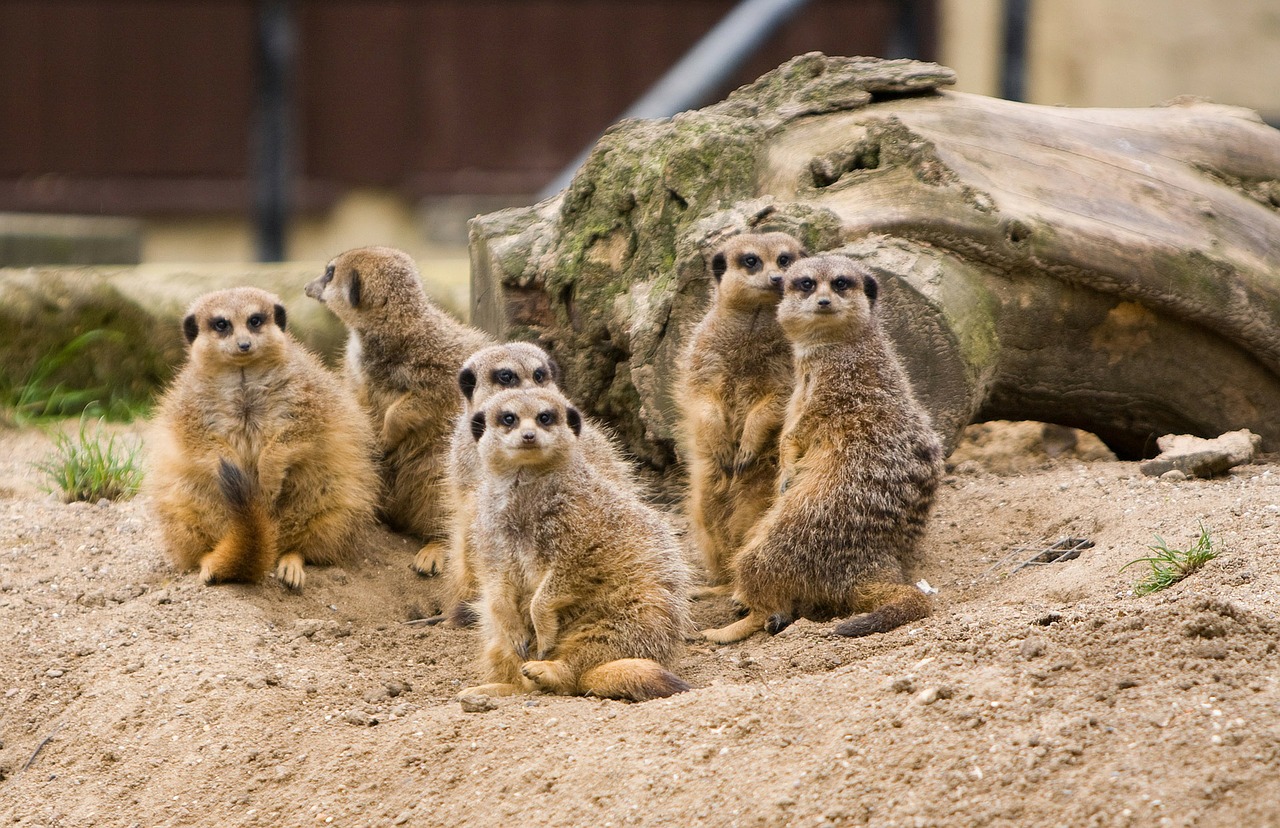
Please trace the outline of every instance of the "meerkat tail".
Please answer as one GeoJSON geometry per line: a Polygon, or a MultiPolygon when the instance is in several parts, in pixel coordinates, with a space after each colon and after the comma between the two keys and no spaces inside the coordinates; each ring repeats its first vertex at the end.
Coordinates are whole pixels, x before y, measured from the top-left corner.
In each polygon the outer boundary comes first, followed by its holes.
{"type": "Polygon", "coordinates": [[[579,687],[583,693],[605,698],[645,701],[669,696],[692,689],[689,684],[669,671],[656,661],[638,658],[625,658],[604,663],[584,672],[579,679],[579,687]]]}
{"type": "Polygon", "coordinates": [[[257,483],[240,467],[224,459],[219,464],[219,488],[229,507],[232,516],[228,530],[209,553],[201,560],[201,575],[206,582],[221,581],[255,581],[261,578],[275,562],[276,550],[276,536],[275,527],[262,500],[257,483]]]}
{"type": "Polygon", "coordinates": [[[869,612],[846,619],[835,626],[833,634],[848,637],[857,637],[889,631],[910,622],[929,616],[932,611],[931,603],[928,597],[914,586],[889,583],[869,583],[858,586],[858,605],[872,607],[869,612]]]}

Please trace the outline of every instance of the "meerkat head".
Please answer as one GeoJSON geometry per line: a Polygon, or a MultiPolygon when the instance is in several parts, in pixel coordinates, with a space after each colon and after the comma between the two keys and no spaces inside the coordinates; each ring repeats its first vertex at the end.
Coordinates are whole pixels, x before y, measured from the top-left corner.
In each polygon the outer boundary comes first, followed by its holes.
{"type": "Polygon", "coordinates": [[[806,259],[789,270],[786,276],[783,299],[778,308],[778,318],[784,332],[793,342],[808,343],[849,339],[873,323],[872,313],[878,294],[878,283],[868,267],[844,256],[826,255],[806,259]]]}
{"type": "Polygon", "coordinates": [[[197,299],[189,308],[183,320],[183,332],[191,350],[192,358],[207,363],[220,363],[235,367],[243,367],[262,359],[277,357],[286,345],[286,312],[278,297],[266,291],[250,287],[241,287],[207,294],[197,299]]]}
{"type": "Polygon", "coordinates": [[[558,366],[544,350],[530,343],[513,342],[483,348],[467,359],[458,375],[459,387],[466,401],[467,410],[479,409],[493,393],[510,389],[532,387],[555,387],[558,379],[558,366]]]}
{"type": "Polygon", "coordinates": [[[712,273],[717,283],[717,302],[747,309],[775,305],[781,297],[784,273],[797,261],[808,255],[801,244],[789,234],[781,232],[740,234],[731,238],[714,254],[711,260],[712,273]]]}
{"type": "Polygon", "coordinates": [[[566,459],[574,447],[581,432],[582,422],[579,412],[559,391],[546,388],[522,388],[497,392],[471,417],[471,431],[482,459],[491,470],[501,472],[530,467],[552,467],[566,459]]]}
{"type": "Polygon", "coordinates": [[[340,254],[329,262],[323,274],[307,284],[305,290],[306,295],[324,304],[349,327],[358,328],[365,313],[373,313],[381,316],[401,310],[414,310],[426,299],[418,269],[409,254],[393,248],[376,246],[353,249],[340,254]]]}

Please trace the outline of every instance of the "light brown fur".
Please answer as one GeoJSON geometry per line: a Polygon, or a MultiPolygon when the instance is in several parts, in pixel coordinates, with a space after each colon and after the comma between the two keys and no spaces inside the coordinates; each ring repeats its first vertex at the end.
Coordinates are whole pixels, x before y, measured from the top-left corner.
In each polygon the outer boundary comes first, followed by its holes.
{"type": "Polygon", "coordinates": [[[627,488],[618,485],[592,463],[581,446],[579,414],[559,392],[546,389],[522,389],[496,393],[472,419],[485,472],[476,498],[477,512],[473,535],[479,559],[486,683],[462,692],[504,695],[540,690],[562,694],[587,694],[640,701],[689,689],[669,668],[679,653],[689,623],[686,570],[677,542],[665,519],[627,488]]]}
{"type": "Polygon", "coordinates": [[[365,247],[344,252],[330,261],[325,274],[306,285],[306,294],[324,304],[347,326],[349,334],[345,364],[347,379],[370,416],[382,458],[383,492],[379,513],[391,528],[417,536],[424,544],[415,557],[412,568],[425,576],[443,573],[448,529],[448,498],[445,489],[450,438],[461,404],[455,381],[463,361],[475,351],[491,343],[489,336],[454,319],[427,299],[414,261],[400,250],[382,247],[365,247]]]}
{"type": "Polygon", "coordinates": [[[792,353],[775,315],[782,294],[782,276],[786,269],[806,254],[798,241],[784,232],[739,235],[728,240],[713,256],[712,269],[718,281],[714,302],[693,333],[681,362],[680,401],[690,489],[686,506],[695,545],[702,555],[711,587],[700,594],[727,592],[732,559],[749,531],[773,500],[778,464],[777,440],[792,387],[792,353]]]}
{"type": "MultiPolygon", "coordinates": [[[[476,515],[475,497],[482,475],[482,463],[471,428],[471,417],[494,393],[515,388],[556,388],[558,369],[551,357],[540,347],[527,342],[513,342],[480,349],[467,359],[458,375],[458,383],[463,396],[463,409],[456,422],[451,441],[448,478],[451,507],[451,525],[448,561],[449,590],[443,619],[456,626],[468,626],[475,621],[475,613],[469,603],[477,596],[478,588],[469,532],[476,515]]],[[[632,466],[623,457],[621,451],[603,428],[583,418],[580,444],[592,465],[621,485],[635,486],[632,466]]]]}
{"type": "Polygon", "coordinates": [[[183,326],[190,344],[188,361],[158,405],[150,441],[150,468],[146,484],[159,518],[169,556],[181,570],[199,568],[203,582],[256,581],[274,567],[277,579],[291,588],[302,588],[305,563],[331,564],[343,559],[372,520],[378,480],[371,459],[372,437],[365,417],[347,389],[311,354],[284,332],[285,311],[276,296],[254,288],[238,288],[205,295],[192,304],[183,326]]]}
{"type": "Polygon", "coordinates": [[[872,311],[876,292],[876,280],[864,266],[842,256],[823,256],[803,260],[788,271],[778,320],[794,347],[796,382],[781,435],[780,495],[753,530],[735,561],[735,596],[750,612],[745,618],[722,629],[703,631],[708,640],[721,643],[739,640],[762,628],[777,632],[798,616],[821,620],[862,612],[835,627],[836,634],[853,636],[882,632],[930,614],[928,597],[907,582],[906,570],[916,555],[942,468],[942,447],[872,311]]]}

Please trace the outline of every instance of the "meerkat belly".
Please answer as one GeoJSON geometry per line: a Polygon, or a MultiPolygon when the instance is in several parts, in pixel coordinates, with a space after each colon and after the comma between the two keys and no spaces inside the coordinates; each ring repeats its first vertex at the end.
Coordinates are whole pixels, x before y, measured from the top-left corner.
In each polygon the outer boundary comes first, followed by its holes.
{"type": "Polygon", "coordinates": [[[246,467],[255,467],[268,435],[279,430],[283,412],[279,410],[278,402],[274,406],[269,392],[258,386],[237,386],[226,398],[211,419],[211,431],[220,433],[239,464],[246,467]]]}

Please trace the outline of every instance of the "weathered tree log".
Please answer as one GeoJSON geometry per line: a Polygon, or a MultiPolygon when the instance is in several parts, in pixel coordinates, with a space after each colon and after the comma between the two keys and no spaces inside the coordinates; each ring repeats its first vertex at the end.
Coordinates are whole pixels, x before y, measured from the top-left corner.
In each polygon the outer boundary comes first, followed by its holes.
{"type": "Polygon", "coordinates": [[[602,138],[566,192],[533,207],[478,217],[471,226],[473,320],[499,336],[537,340],[552,351],[565,369],[567,389],[587,410],[615,424],[630,450],[659,469],[675,461],[672,377],[681,341],[706,306],[711,283],[704,255],[724,234],[747,228],[791,230],[815,250],[837,250],[867,261],[883,278],[882,317],[934,422],[950,445],[964,424],[987,419],[1035,419],[1093,430],[1121,456],[1151,456],[1158,435],[1173,432],[1208,436],[1243,427],[1262,435],[1264,451],[1280,451],[1280,133],[1246,110],[1187,100],[1151,109],[1069,109],[1027,105],[938,89],[953,80],[951,71],[933,64],[807,55],[796,58],[713,106],[664,120],[620,122],[602,138]]]}

